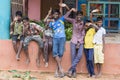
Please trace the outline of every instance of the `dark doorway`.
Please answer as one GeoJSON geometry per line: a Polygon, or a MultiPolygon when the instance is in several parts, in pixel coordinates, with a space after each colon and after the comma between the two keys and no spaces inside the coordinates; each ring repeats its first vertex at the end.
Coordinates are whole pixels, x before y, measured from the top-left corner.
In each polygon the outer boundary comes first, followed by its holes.
{"type": "Polygon", "coordinates": [[[55,9],[60,7],[58,5],[60,0],[41,0],[41,19],[44,19],[48,12],[51,6],[54,10],[55,9]]]}

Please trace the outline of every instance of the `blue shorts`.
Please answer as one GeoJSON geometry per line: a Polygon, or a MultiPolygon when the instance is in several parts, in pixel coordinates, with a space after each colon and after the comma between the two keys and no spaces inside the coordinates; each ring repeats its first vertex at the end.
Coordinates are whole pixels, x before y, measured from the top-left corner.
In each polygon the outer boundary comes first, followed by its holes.
{"type": "Polygon", "coordinates": [[[60,38],[53,38],[53,57],[60,56],[58,57],[62,57],[65,49],[65,46],[66,38],[64,37],[60,38]]]}

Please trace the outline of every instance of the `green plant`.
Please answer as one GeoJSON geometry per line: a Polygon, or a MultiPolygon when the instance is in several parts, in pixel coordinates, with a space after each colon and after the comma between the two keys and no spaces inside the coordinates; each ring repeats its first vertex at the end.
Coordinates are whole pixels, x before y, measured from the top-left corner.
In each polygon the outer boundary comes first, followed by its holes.
{"type": "MultiPolygon", "coordinates": [[[[72,27],[73,27],[71,23],[67,22],[65,22],[65,27],[66,39],[68,41],[71,39],[72,35],[72,27]]],[[[43,21],[32,21],[31,19],[31,22],[33,22],[39,25],[44,28],[45,28],[45,25],[43,21]]],[[[42,34],[39,35],[42,37],[42,34]]]]}
{"type": "Polygon", "coordinates": [[[72,35],[72,27],[73,27],[71,23],[67,22],[65,22],[65,27],[66,39],[68,41],[71,39],[72,35]]]}

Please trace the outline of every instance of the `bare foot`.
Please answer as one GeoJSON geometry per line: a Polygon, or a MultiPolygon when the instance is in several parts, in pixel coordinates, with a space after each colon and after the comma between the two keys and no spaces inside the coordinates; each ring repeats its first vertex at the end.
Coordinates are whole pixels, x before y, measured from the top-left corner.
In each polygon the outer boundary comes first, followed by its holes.
{"type": "Polygon", "coordinates": [[[29,64],[30,63],[30,59],[27,59],[26,62],[26,64],[29,64]]]}
{"type": "Polygon", "coordinates": [[[16,60],[19,61],[20,61],[20,57],[17,55],[16,56],[16,60]]]}
{"type": "Polygon", "coordinates": [[[87,78],[90,78],[90,74],[89,75],[88,73],[87,78]]]}
{"type": "Polygon", "coordinates": [[[48,63],[49,62],[45,63],[45,67],[48,67],[48,63]]]}
{"type": "Polygon", "coordinates": [[[59,74],[55,72],[54,77],[57,78],[59,77],[59,74]]]}
{"type": "Polygon", "coordinates": [[[59,77],[59,69],[58,66],[55,72],[54,77],[57,78],[59,77]]]}
{"type": "Polygon", "coordinates": [[[40,67],[40,61],[41,60],[37,59],[36,60],[37,67],[40,67]]]}
{"type": "Polygon", "coordinates": [[[43,62],[45,62],[45,59],[43,59],[43,62]]]}
{"type": "Polygon", "coordinates": [[[96,78],[100,78],[101,77],[101,73],[99,73],[96,77],[96,78]]]}
{"type": "Polygon", "coordinates": [[[95,78],[96,78],[96,75],[93,75],[90,77],[95,78]]]}

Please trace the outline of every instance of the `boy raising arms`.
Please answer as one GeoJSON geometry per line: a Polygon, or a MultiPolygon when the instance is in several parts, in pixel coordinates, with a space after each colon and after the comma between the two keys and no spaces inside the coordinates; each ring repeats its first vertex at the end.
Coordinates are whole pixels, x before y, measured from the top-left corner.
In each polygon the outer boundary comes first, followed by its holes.
{"type": "MultiPolygon", "coordinates": [[[[60,77],[60,78],[64,77],[64,74],[63,69],[61,63],[64,52],[66,38],[65,31],[64,23],[65,19],[63,15],[61,18],[61,11],[60,13],[59,9],[55,9],[52,11],[52,15],[54,20],[53,21],[49,23],[49,27],[53,29],[54,32],[53,37],[53,57],[54,57],[57,64],[56,70],[55,73],[55,77],[60,77]]],[[[64,5],[60,4],[59,3],[60,7],[66,7],[67,9],[67,5],[65,3],[64,5]]]]}

